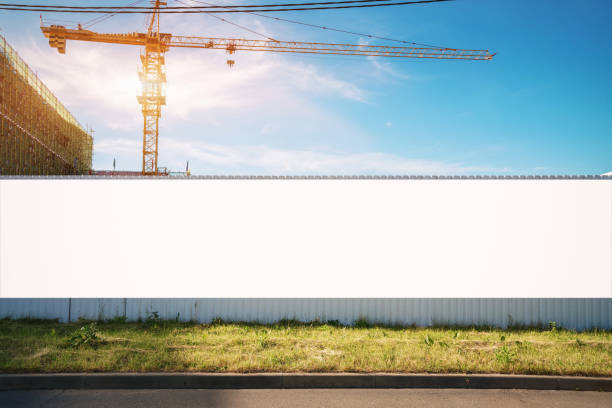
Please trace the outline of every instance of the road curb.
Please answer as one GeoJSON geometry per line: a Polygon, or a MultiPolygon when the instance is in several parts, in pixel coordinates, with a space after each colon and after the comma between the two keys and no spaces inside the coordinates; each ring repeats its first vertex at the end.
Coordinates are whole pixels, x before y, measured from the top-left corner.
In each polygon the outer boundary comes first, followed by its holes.
{"type": "Polygon", "coordinates": [[[0,390],[80,389],[262,389],[363,388],[426,388],[449,389],[515,389],[548,390],[599,391],[612,392],[612,377],[531,376],[517,375],[403,374],[221,374],[199,373],[90,373],[86,374],[0,374],[0,390]]]}

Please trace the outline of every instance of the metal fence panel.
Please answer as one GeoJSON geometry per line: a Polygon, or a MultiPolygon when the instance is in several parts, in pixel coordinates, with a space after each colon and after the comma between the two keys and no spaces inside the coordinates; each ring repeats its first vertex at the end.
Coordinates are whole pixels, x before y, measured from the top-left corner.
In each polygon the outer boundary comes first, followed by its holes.
{"type": "Polygon", "coordinates": [[[66,298],[46,299],[16,298],[0,298],[0,318],[24,319],[28,318],[35,319],[58,319],[62,322],[67,322],[69,319],[69,308],[71,300],[66,298]]]}
{"type": "Polygon", "coordinates": [[[125,317],[130,321],[145,320],[155,312],[164,320],[192,321],[206,323],[218,318],[228,321],[242,321],[270,323],[285,319],[293,319],[301,321],[319,321],[337,320],[344,324],[352,324],[362,317],[370,322],[388,324],[426,326],[438,325],[461,326],[479,325],[500,327],[517,326],[538,326],[545,327],[553,320],[559,327],[578,330],[597,328],[612,330],[612,298],[411,298],[407,299],[347,298],[305,298],[301,299],[283,298],[199,298],[187,298],[169,299],[162,298],[62,299],[39,299],[5,298],[0,300],[0,318],[19,319],[23,318],[58,319],[63,322],[80,319],[107,320],[116,317],[125,317]]]}
{"type": "Polygon", "coordinates": [[[108,320],[117,317],[124,317],[127,299],[101,299],[90,299],[74,298],[71,302],[71,322],[79,319],[96,320],[108,320]]]}

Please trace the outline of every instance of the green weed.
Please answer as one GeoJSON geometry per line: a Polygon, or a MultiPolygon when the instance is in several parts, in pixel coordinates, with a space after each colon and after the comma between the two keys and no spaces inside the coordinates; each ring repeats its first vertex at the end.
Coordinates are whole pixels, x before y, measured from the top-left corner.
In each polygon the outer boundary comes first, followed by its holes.
{"type": "Polygon", "coordinates": [[[512,353],[508,347],[504,345],[496,350],[495,355],[496,360],[500,363],[504,365],[508,365],[513,362],[514,357],[514,353],[512,353]]]}
{"type": "Polygon", "coordinates": [[[92,346],[97,345],[99,341],[98,330],[95,323],[90,323],[89,325],[83,326],[79,329],[75,330],[70,336],[67,341],[67,345],[71,347],[92,346]]]}

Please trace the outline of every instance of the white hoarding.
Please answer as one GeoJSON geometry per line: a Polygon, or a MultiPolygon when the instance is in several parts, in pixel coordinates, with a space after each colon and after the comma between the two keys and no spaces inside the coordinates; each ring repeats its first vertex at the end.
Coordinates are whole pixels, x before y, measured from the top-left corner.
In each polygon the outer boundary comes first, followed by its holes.
{"type": "Polygon", "coordinates": [[[0,180],[0,297],[235,297],[335,297],[383,298],[448,297],[492,298],[497,297],[612,297],[612,180],[593,180],[267,180],[11,179],[0,180]]]}

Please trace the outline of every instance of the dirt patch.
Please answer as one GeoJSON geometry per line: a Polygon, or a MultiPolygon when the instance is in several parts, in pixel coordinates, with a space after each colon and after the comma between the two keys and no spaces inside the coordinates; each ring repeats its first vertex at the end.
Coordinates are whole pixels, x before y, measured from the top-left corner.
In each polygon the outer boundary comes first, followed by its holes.
{"type": "Polygon", "coordinates": [[[36,353],[27,357],[26,356],[26,360],[32,360],[40,358],[48,354],[51,351],[47,348],[44,348],[42,349],[36,353]]]}

